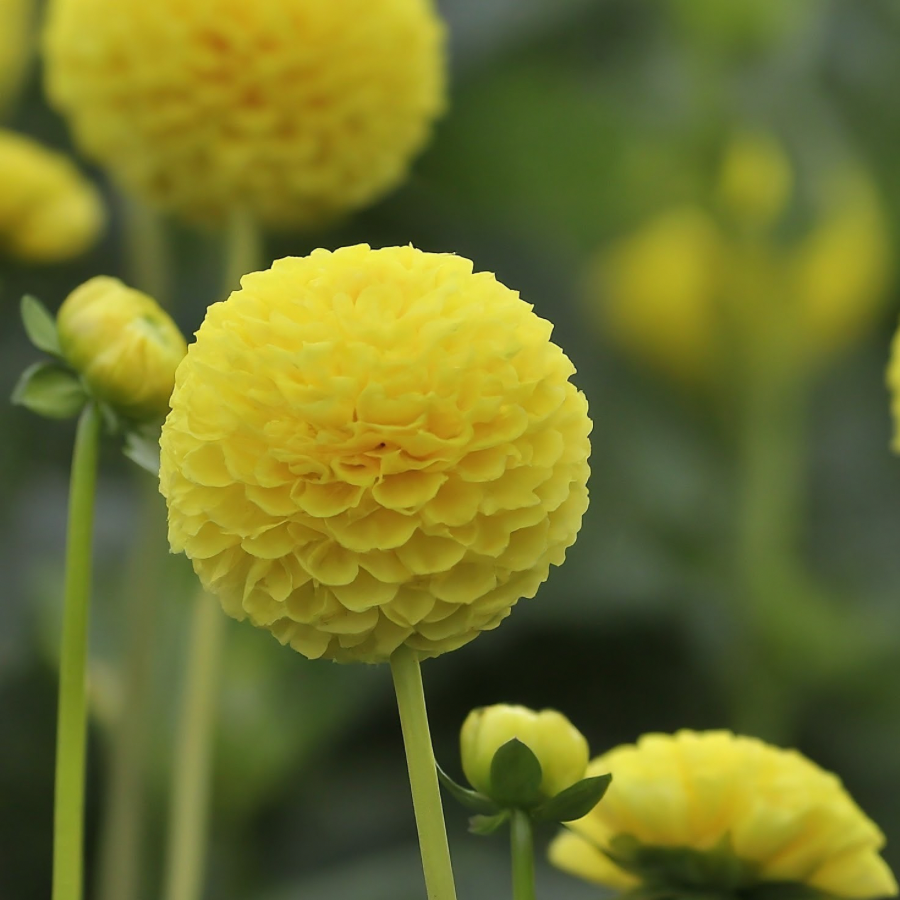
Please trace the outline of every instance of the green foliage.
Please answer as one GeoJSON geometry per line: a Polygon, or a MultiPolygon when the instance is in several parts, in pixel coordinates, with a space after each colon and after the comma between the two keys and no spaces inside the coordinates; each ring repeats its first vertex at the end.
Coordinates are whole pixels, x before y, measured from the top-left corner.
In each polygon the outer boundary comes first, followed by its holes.
{"type": "Polygon", "coordinates": [[[46,363],[34,363],[23,372],[15,386],[11,395],[11,403],[25,407],[36,414],[53,419],[66,419],[76,417],[83,408],[88,398],[81,381],[72,371],[56,364],[46,363]]]}

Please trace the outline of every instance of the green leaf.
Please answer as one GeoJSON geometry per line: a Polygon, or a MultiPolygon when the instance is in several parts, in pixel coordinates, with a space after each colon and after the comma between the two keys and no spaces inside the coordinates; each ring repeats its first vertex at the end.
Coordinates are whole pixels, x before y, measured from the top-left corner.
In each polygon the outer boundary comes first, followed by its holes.
{"type": "Polygon", "coordinates": [[[572,785],[536,808],[532,812],[532,818],[539,821],[568,822],[581,818],[591,811],[602,799],[612,779],[612,775],[608,774],[584,779],[572,785]]]}
{"type": "Polygon", "coordinates": [[[500,807],[528,808],[536,805],[540,800],[539,789],[543,774],[540,762],[529,747],[514,737],[498,749],[491,762],[491,797],[500,807]]]}
{"type": "Polygon", "coordinates": [[[464,806],[478,813],[492,816],[498,812],[498,807],[492,800],[478,792],[461,786],[445,773],[439,765],[435,763],[439,780],[451,795],[464,806]]]}
{"type": "Polygon", "coordinates": [[[160,454],[158,438],[134,431],[128,431],[126,435],[123,450],[124,455],[154,476],[158,476],[160,467],[160,454]]]}
{"type": "Polygon", "coordinates": [[[20,308],[22,321],[27,335],[33,345],[38,349],[58,357],[62,357],[55,319],[39,300],[32,296],[26,295],[22,298],[20,308]]]}
{"type": "Polygon", "coordinates": [[[77,376],[69,370],[53,364],[37,363],[25,370],[16,385],[11,396],[12,403],[23,406],[31,411],[48,418],[63,419],[74,417],[82,410],[88,398],[77,376]]]}
{"type": "Polygon", "coordinates": [[[508,809],[491,816],[477,815],[469,819],[469,831],[474,834],[485,836],[492,834],[508,820],[510,814],[508,809]]]}

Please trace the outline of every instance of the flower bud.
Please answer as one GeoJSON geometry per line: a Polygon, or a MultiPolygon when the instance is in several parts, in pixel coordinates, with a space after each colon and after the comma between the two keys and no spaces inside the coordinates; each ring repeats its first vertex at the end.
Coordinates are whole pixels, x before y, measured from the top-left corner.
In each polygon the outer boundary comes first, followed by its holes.
{"type": "Polygon", "coordinates": [[[106,216],[100,194],[94,186],[64,155],[51,150],[28,138],[11,131],[0,130],[0,250],[21,261],[29,263],[56,263],[75,258],[89,249],[97,240],[104,228],[106,216]]]}
{"type": "Polygon", "coordinates": [[[552,798],[584,777],[589,757],[589,747],[585,738],[563,714],[549,709],[537,712],[521,706],[500,704],[473,710],[464,722],[460,735],[462,766],[465,774],[471,785],[489,798],[492,794],[491,777],[491,764],[497,750],[512,739],[518,739],[534,753],[541,765],[542,773],[540,792],[545,798],[552,798]]]}
{"type": "Polygon", "coordinates": [[[80,374],[96,397],[111,404],[118,412],[135,419],[159,418],[166,414],[174,384],[175,369],[187,351],[185,340],[175,324],[153,299],[112,277],[98,276],[81,285],[66,298],[58,314],[57,325],[60,343],[64,357],[80,374]]]}

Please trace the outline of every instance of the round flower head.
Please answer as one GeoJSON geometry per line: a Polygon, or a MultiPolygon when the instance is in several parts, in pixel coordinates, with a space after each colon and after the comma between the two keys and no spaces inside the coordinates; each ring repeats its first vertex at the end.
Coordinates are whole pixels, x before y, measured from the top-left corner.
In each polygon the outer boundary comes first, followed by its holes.
{"type": "Polygon", "coordinates": [[[430,0],[161,0],[53,0],[45,40],[48,89],[51,99],[68,116],[80,145],[127,187],[158,205],[197,220],[219,222],[236,206],[246,210],[265,224],[277,227],[306,227],[372,201],[396,185],[423,143],[444,101],[443,29],[430,0]]]}
{"type": "Polygon", "coordinates": [[[532,751],[541,765],[542,773],[540,792],[546,799],[555,796],[584,777],[589,757],[589,747],[586,739],[565,716],[555,710],[547,709],[537,712],[522,706],[501,704],[472,710],[463,724],[460,737],[462,767],[469,783],[480,792],[490,797],[492,793],[491,778],[491,764],[498,749],[511,740],[518,739],[532,751]]]}
{"type": "Polygon", "coordinates": [[[175,369],[187,351],[185,340],[172,320],[153,299],[111,277],[97,276],[84,283],[66,298],[57,315],[57,327],[61,349],[66,360],[82,377],[96,397],[107,402],[122,414],[135,419],[158,419],[166,414],[174,384],[175,369]]]}
{"type": "Polygon", "coordinates": [[[0,0],[0,111],[5,109],[17,92],[29,53],[31,45],[30,37],[32,12],[32,0],[0,0]]]}
{"type": "Polygon", "coordinates": [[[45,148],[31,139],[10,131],[0,130],[0,251],[26,263],[50,263],[68,260],[82,254],[96,242],[105,224],[105,212],[99,193],[65,156],[45,148]]]}
{"type": "Polygon", "coordinates": [[[403,643],[429,657],[459,647],[501,621],[520,597],[532,597],[574,540],[586,507],[590,421],[584,396],[568,381],[574,366],[550,339],[552,328],[513,292],[463,258],[402,247],[373,250],[363,245],[276,261],[270,270],[247,275],[227,301],[212,306],[177,374],[172,406],[161,440],[161,490],[168,500],[170,546],[189,555],[204,586],[219,597],[227,613],[266,628],[309,658],[381,662],[403,643]]]}
{"type": "MultiPolygon", "coordinates": [[[[866,899],[897,895],[897,882],[878,852],[885,840],[879,829],[858,807],[835,776],[823,770],[797,752],[775,748],[760,741],[723,732],[679,732],[675,735],[647,734],[634,745],[620,746],[589,764],[588,775],[612,772],[612,783],[604,799],[585,817],[569,824],[571,830],[558,836],[550,848],[551,862],[572,873],[615,888],[634,887],[642,878],[622,869],[610,859],[624,838],[632,847],[677,849],[730,855],[742,864],[741,888],[767,882],[802,884],[831,896],[866,899]]],[[[694,889],[722,889],[723,884],[694,884],[694,889]]]]}

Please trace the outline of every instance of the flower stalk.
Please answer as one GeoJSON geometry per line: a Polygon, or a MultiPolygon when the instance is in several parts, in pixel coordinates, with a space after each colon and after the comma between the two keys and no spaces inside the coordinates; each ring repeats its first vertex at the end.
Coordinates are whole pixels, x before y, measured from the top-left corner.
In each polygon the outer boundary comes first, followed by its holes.
{"type": "Polygon", "coordinates": [[[419,660],[416,651],[402,645],[391,656],[390,663],[400,717],[427,892],[429,900],[455,900],[456,895],[445,825],[428,722],[419,660]]]}
{"type": "Polygon", "coordinates": [[[89,611],[92,565],[92,543],[97,471],[102,418],[97,406],[92,401],[83,410],[77,428],[71,473],[67,535],[65,587],[60,671],[55,782],[52,900],[80,900],[83,893],[84,808],[87,723],[86,674],[89,611]]]}
{"type": "Polygon", "coordinates": [[[513,809],[510,816],[513,900],[535,900],[533,828],[531,818],[525,810],[513,809]]]}

